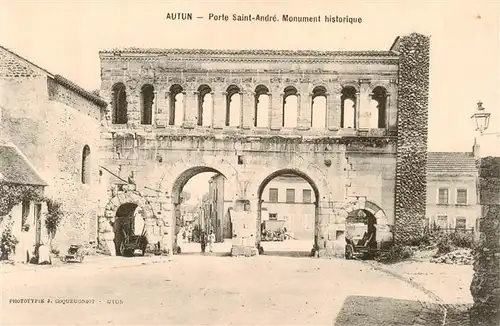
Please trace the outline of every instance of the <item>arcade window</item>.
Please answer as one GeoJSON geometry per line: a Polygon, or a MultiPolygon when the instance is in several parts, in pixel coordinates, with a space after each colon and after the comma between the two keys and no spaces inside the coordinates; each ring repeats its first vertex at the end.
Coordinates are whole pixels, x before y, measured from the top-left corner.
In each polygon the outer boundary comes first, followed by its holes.
{"type": "Polygon", "coordinates": [[[273,203],[277,203],[278,201],[278,189],[276,188],[270,188],[269,191],[269,202],[273,203]]]}
{"type": "Polygon", "coordinates": [[[438,204],[443,205],[448,205],[449,203],[449,190],[446,188],[440,188],[438,194],[438,204]]]}
{"type": "Polygon", "coordinates": [[[289,203],[295,203],[295,189],[286,189],[286,202],[289,203]]]}
{"type": "Polygon", "coordinates": [[[457,205],[467,205],[467,189],[457,189],[457,193],[456,202],[457,205]]]}

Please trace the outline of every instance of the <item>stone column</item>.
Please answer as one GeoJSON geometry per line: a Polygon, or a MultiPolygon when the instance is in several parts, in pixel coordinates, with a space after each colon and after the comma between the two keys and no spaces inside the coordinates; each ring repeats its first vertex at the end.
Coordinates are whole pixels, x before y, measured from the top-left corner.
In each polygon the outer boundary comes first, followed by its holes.
{"type": "Polygon", "coordinates": [[[211,120],[209,125],[212,129],[214,126],[214,117],[216,108],[215,105],[215,92],[212,91],[210,94],[211,94],[211,99],[212,103],[211,108],[212,111],[210,116],[211,118],[211,120]]]}
{"type": "Polygon", "coordinates": [[[479,159],[479,175],[478,184],[479,202],[481,205],[481,217],[478,222],[478,233],[479,240],[473,253],[474,257],[474,274],[470,288],[474,303],[470,311],[470,315],[471,325],[497,325],[500,320],[500,157],[488,157],[479,159]]]}
{"type": "Polygon", "coordinates": [[[166,125],[169,125],[170,121],[170,114],[172,109],[171,106],[171,93],[168,91],[166,91],[164,95],[164,110],[161,106],[160,109],[161,111],[162,109],[163,117],[164,115],[166,125]]]}
{"type": "Polygon", "coordinates": [[[246,92],[244,97],[244,99],[242,94],[242,128],[245,129],[250,129],[253,125],[254,118],[255,104],[255,92],[251,91],[247,91],[249,92],[246,92]]]}
{"type": "Polygon", "coordinates": [[[224,128],[225,124],[226,109],[227,93],[225,92],[214,92],[213,99],[214,102],[213,107],[213,128],[218,129],[224,128]]]}
{"type": "MultiPolygon", "coordinates": [[[[360,116],[361,98],[360,100],[361,95],[360,92],[357,92],[356,95],[355,112],[354,121],[355,119],[354,125],[354,129],[359,129],[360,117],[360,116]]],[[[345,124],[344,125],[345,127],[345,124]]]]}
{"type": "Polygon", "coordinates": [[[242,128],[243,124],[244,106],[243,107],[244,100],[244,96],[243,92],[239,92],[238,94],[240,95],[240,99],[239,112],[240,112],[239,117],[239,122],[238,127],[242,128]]]}
{"type": "Polygon", "coordinates": [[[334,131],[340,129],[341,115],[341,95],[340,91],[336,91],[328,96],[327,107],[328,126],[328,130],[334,131]]]}
{"type": "Polygon", "coordinates": [[[283,107],[283,100],[284,94],[282,93],[280,94],[272,94],[271,100],[272,104],[270,114],[271,123],[270,126],[271,130],[280,130],[282,127],[283,111],[282,113],[283,107]]]}
{"type": "Polygon", "coordinates": [[[185,95],[185,99],[184,104],[185,111],[183,124],[183,128],[192,129],[196,125],[195,120],[196,115],[197,117],[197,97],[196,99],[197,92],[187,92],[187,95],[185,95]]]}

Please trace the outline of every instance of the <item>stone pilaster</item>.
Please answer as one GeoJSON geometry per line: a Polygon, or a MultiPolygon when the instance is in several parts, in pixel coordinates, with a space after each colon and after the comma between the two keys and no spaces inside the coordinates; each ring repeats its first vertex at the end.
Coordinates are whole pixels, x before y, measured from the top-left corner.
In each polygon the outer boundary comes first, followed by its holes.
{"type": "Polygon", "coordinates": [[[185,111],[183,124],[183,128],[192,129],[196,124],[196,120],[198,108],[197,93],[199,92],[187,92],[185,96],[184,107],[185,105],[185,111]]]}
{"type": "Polygon", "coordinates": [[[248,91],[242,95],[242,128],[245,129],[249,129],[253,126],[254,122],[255,100],[255,92],[251,91],[248,91]]]}
{"type": "Polygon", "coordinates": [[[372,113],[370,109],[370,101],[371,97],[369,80],[361,80],[360,83],[359,105],[357,108],[358,116],[359,118],[357,126],[358,126],[357,130],[366,130],[370,128],[370,117],[372,113]]]}
{"type": "Polygon", "coordinates": [[[312,94],[308,92],[304,96],[298,97],[298,114],[297,129],[302,130],[309,130],[312,126],[312,94]]]}
{"type": "Polygon", "coordinates": [[[327,121],[328,130],[334,131],[340,129],[341,115],[341,89],[335,89],[335,91],[328,95],[327,106],[327,121]]]}
{"type": "Polygon", "coordinates": [[[220,129],[224,127],[225,125],[226,108],[227,94],[226,92],[214,92],[213,97],[214,104],[213,105],[213,128],[220,129]]]}
{"type": "Polygon", "coordinates": [[[474,258],[474,273],[470,288],[474,303],[470,313],[471,325],[475,326],[484,325],[496,325],[500,320],[500,157],[487,157],[479,160],[479,174],[478,185],[479,201],[482,210],[481,217],[478,222],[479,227],[477,231],[479,240],[473,252],[474,258]]]}
{"type": "Polygon", "coordinates": [[[282,128],[283,110],[283,98],[284,94],[283,93],[279,94],[273,93],[271,97],[271,102],[272,102],[270,114],[271,123],[270,125],[272,130],[279,130],[282,128]]]}

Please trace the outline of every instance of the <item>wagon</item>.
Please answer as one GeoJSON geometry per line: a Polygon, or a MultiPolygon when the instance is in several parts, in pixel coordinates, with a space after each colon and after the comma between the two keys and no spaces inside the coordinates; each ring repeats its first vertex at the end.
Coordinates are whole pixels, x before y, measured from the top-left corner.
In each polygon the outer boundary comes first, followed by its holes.
{"type": "Polygon", "coordinates": [[[72,244],[68,249],[67,253],[63,256],[61,256],[61,261],[66,262],[78,262],[82,263],[84,259],[83,246],[81,245],[72,244]]]}
{"type": "Polygon", "coordinates": [[[133,256],[136,250],[140,250],[142,256],[144,256],[147,248],[148,244],[145,227],[144,227],[141,235],[130,234],[123,230],[124,238],[120,245],[120,254],[123,256],[133,256]]]}
{"type": "Polygon", "coordinates": [[[284,228],[286,221],[284,220],[267,220],[262,223],[262,233],[261,231],[262,236],[261,240],[264,241],[283,241],[285,238],[286,233],[285,230],[285,226],[284,228]]]}

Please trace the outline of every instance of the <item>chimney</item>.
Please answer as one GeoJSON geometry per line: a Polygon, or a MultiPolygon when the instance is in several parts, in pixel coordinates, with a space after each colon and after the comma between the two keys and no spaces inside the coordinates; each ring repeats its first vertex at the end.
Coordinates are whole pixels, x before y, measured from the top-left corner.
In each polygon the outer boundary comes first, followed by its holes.
{"type": "Polygon", "coordinates": [[[474,143],[472,149],[472,153],[475,158],[479,158],[480,156],[480,147],[479,143],[478,143],[476,138],[474,138],[474,143]]]}

